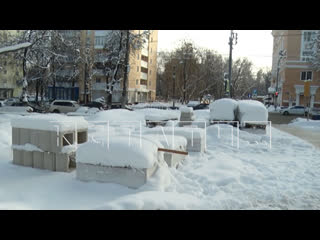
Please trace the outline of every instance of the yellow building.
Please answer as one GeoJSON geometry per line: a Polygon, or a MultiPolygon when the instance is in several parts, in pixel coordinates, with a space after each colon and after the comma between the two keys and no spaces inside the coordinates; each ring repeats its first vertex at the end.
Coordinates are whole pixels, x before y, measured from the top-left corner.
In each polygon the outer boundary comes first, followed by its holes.
{"type": "Polygon", "coordinates": [[[272,76],[272,81],[269,93],[274,94],[277,88],[279,93],[277,101],[278,105],[282,106],[303,105],[310,103],[310,107],[320,107],[320,72],[317,72],[312,69],[310,60],[312,55],[315,50],[314,46],[312,43],[317,30],[273,30],[272,34],[274,38],[273,45],[272,76]],[[310,89],[310,99],[304,97],[304,84],[306,80],[311,80],[310,89]]]}
{"type": "MultiPolygon", "coordinates": [[[[156,83],[157,61],[158,30],[151,30],[149,38],[146,41],[142,49],[130,52],[129,64],[130,66],[128,76],[128,103],[151,101],[155,101],[156,91],[156,83]]],[[[91,87],[92,100],[97,98],[106,96],[105,87],[106,89],[106,81],[102,66],[99,67],[99,62],[101,62],[103,58],[103,53],[104,39],[110,30],[95,30],[91,32],[91,40],[93,36],[94,38],[95,68],[93,69],[94,75],[91,87]]],[[[120,101],[121,97],[121,91],[114,90],[113,101],[120,101]]],[[[131,30],[135,33],[140,32],[144,30],[131,30]]],[[[118,88],[122,90],[122,83],[118,88]]]]}
{"type": "MultiPolygon", "coordinates": [[[[22,92],[22,80],[23,76],[22,69],[22,65],[18,64],[17,63],[16,59],[14,59],[14,53],[5,53],[0,56],[0,99],[5,99],[15,97],[20,97],[20,96],[22,92]]],[[[13,35],[19,34],[20,31],[16,30],[1,30],[0,33],[4,39],[4,41],[6,37],[9,41],[9,38],[15,36],[13,35]]]]}

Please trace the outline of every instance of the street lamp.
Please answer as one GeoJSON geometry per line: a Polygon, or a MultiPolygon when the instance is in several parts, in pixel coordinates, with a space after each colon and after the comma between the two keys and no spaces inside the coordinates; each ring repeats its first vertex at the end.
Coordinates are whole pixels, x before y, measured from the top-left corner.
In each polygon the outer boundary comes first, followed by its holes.
{"type": "Polygon", "coordinates": [[[278,102],[277,100],[278,98],[278,88],[279,77],[280,63],[282,59],[286,56],[286,51],[282,50],[280,50],[279,53],[279,57],[277,66],[277,70],[276,85],[276,91],[275,91],[277,94],[275,96],[274,102],[275,110],[276,110],[278,102]]]}

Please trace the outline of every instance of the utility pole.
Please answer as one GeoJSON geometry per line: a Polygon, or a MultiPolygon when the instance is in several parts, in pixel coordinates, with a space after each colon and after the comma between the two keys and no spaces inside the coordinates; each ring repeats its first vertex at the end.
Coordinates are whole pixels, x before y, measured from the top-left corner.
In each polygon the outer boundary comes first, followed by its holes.
{"type": "Polygon", "coordinates": [[[175,71],[176,67],[174,65],[173,67],[173,77],[172,75],[173,83],[173,109],[175,109],[175,89],[176,75],[176,71],[175,73],[176,69],[175,71]]]}
{"type": "Polygon", "coordinates": [[[285,52],[282,50],[279,51],[279,52],[277,68],[276,84],[276,93],[274,101],[275,111],[277,107],[278,93],[278,89],[279,75],[280,67],[280,63],[282,59],[285,55],[285,52]]]}
{"type": "Polygon", "coordinates": [[[230,34],[229,41],[230,48],[229,53],[229,75],[228,73],[229,81],[229,96],[231,99],[233,94],[232,81],[232,56],[233,42],[234,38],[235,40],[235,45],[237,44],[237,40],[238,34],[233,32],[233,30],[232,29],[230,34]]]}

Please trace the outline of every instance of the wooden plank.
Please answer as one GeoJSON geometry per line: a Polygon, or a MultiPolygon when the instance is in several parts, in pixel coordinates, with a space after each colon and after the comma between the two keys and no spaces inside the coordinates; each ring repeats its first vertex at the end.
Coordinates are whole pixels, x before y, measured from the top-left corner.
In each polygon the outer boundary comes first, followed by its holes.
{"type": "Polygon", "coordinates": [[[158,148],[158,151],[168,152],[177,154],[188,155],[188,152],[183,151],[179,151],[170,149],[158,148]]]}

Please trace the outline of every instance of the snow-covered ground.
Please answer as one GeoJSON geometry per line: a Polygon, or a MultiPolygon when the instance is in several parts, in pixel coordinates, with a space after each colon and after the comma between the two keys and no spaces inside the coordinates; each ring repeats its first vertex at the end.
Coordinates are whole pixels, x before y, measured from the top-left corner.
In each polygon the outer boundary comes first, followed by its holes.
{"type": "Polygon", "coordinates": [[[314,120],[308,119],[310,120],[303,118],[297,118],[294,120],[289,124],[287,125],[291,126],[303,128],[303,129],[313,131],[320,131],[320,121],[318,120],[314,120]]]}
{"type": "MultiPolygon", "coordinates": [[[[69,173],[54,172],[12,165],[11,140],[11,127],[10,120],[24,117],[10,114],[0,114],[0,209],[320,209],[320,151],[310,144],[298,138],[273,128],[267,127],[267,135],[255,134],[240,130],[237,140],[238,132],[228,125],[213,125],[206,128],[207,149],[205,153],[189,153],[185,161],[176,169],[162,165],[148,183],[136,190],[112,183],[84,182],[76,180],[75,172],[69,173]],[[271,147],[270,144],[270,131],[271,133],[271,147]]],[[[104,126],[102,121],[111,120],[110,127],[110,134],[126,134],[129,128],[139,129],[140,123],[131,125],[127,122],[144,120],[146,114],[157,114],[168,110],[148,109],[129,111],[119,109],[100,112],[84,117],[89,123],[89,138],[103,133],[104,126]]],[[[196,120],[208,121],[210,112],[206,110],[195,111],[196,120]]],[[[142,123],[142,131],[147,129],[142,123]]],[[[181,115],[176,111],[177,116],[181,115]]]]}

